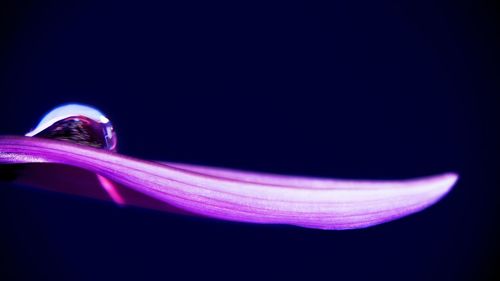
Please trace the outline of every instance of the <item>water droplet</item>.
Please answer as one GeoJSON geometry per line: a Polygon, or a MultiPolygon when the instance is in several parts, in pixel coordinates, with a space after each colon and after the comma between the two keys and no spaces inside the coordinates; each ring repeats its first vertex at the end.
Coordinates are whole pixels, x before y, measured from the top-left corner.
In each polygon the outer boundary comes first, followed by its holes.
{"type": "Polygon", "coordinates": [[[96,109],[89,106],[77,104],[66,104],[56,108],[46,114],[35,128],[26,134],[26,136],[33,137],[38,137],[62,140],[103,149],[114,151],[116,150],[117,140],[116,134],[112,125],[109,119],[96,109]]]}

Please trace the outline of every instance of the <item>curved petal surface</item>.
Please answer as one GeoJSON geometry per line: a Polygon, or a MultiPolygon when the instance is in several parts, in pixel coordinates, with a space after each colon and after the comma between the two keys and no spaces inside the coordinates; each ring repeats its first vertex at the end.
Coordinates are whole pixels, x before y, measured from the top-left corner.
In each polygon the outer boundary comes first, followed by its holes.
{"type": "Polygon", "coordinates": [[[56,163],[80,168],[101,175],[135,191],[190,213],[226,220],[257,223],[287,224],[320,229],[349,229],[367,227],[396,219],[419,211],[435,203],[450,190],[458,178],[457,174],[451,173],[417,179],[396,181],[362,181],[323,179],[244,172],[183,164],[165,163],[143,160],[80,145],[54,140],[24,137],[5,136],[0,138],[0,163],[56,163]]]}

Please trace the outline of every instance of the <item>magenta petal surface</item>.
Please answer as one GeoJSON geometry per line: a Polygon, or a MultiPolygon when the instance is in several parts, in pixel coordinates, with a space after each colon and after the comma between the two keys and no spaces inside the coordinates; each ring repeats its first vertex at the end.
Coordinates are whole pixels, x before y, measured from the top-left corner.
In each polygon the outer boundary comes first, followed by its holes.
{"type": "Polygon", "coordinates": [[[59,141],[37,138],[0,136],[0,163],[56,163],[80,168],[103,176],[114,181],[120,185],[186,212],[214,218],[241,222],[287,224],[320,229],[346,229],[361,228],[393,220],[419,211],[435,203],[449,191],[458,179],[457,174],[451,173],[416,179],[396,181],[371,181],[339,180],[263,174],[181,164],[146,161],[106,151],[59,141]]]}

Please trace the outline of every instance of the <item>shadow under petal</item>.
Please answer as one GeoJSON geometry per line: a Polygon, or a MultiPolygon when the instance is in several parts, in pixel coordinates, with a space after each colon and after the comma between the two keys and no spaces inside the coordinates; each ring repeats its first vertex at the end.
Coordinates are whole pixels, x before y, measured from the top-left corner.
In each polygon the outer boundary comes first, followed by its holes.
{"type": "MultiPolygon", "coordinates": [[[[29,163],[27,164],[12,164],[0,166],[0,182],[18,184],[37,188],[49,191],[61,192],[62,193],[113,202],[108,194],[103,188],[94,173],[80,168],[61,164],[47,163],[29,163]]],[[[178,214],[189,215],[196,216],[189,212],[177,208],[166,203],[126,187],[120,184],[113,182],[117,190],[124,200],[126,205],[152,209],[178,214]]]]}

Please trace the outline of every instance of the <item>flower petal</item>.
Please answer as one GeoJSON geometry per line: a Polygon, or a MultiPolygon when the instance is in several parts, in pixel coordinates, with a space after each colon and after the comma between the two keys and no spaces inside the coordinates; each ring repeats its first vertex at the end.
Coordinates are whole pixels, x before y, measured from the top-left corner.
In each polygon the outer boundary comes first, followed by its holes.
{"type": "Polygon", "coordinates": [[[59,141],[38,138],[16,137],[0,137],[0,163],[55,163],[73,166],[101,175],[133,190],[185,211],[205,216],[234,221],[261,223],[290,224],[299,226],[324,229],[348,229],[365,227],[396,219],[421,210],[436,202],[450,190],[458,178],[456,174],[450,173],[424,178],[400,181],[363,181],[318,179],[302,177],[280,176],[243,172],[181,164],[162,163],[142,160],[106,151],[59,141]]]}

